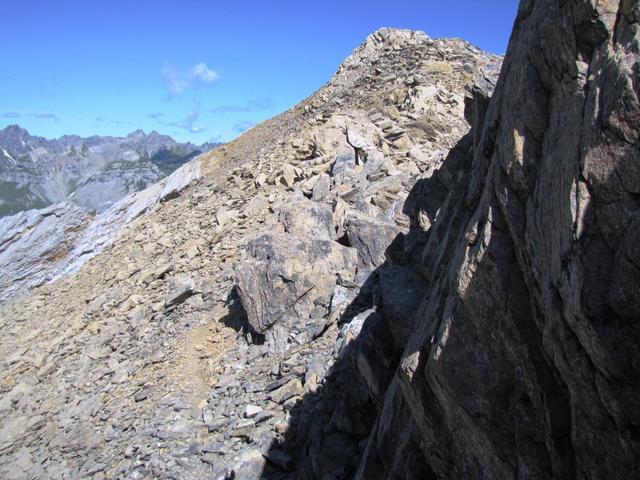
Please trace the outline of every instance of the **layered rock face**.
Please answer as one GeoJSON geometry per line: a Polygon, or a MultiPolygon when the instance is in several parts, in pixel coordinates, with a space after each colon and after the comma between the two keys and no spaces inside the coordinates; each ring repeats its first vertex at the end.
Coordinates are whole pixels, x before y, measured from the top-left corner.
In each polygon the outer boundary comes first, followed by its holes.
{"type": "Polygon", "coordinates": [[[44,209],[30,210],[0,219],[0,261],[5,266],[0,273],[0,305],[28,293],[31,288],[41,285],[76,271],[87,261],[99,253],[117,237],[120,231],[139,216],[158,206],[162,202],[174,197],[200,177],[200,161],[196,159],[178,169],[166,178],[146,189],[126,196],[118,201],[106,211],[96,215],[70,202],[58,203],[44,209]]]}

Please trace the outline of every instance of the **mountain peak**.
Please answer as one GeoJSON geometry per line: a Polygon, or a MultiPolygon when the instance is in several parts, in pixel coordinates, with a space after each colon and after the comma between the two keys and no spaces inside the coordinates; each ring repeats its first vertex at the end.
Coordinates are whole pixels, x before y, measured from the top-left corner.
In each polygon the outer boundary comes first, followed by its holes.
{"type": "Polygon", "coordinates": [[[101,212],[123,196],[153,184],[203,151],[190,143],[178,143],[173,138],[155,133],[148,136],[140,129],[130,133],[127,137],[95,136],[83,138],[77,135],[66,135],[50,140],[32,136],[24,129],[16,125],[11,125],[0,131],[0,188],[0,210],[0,218],[26,210],[43,207],[69,199],[78,206],[101,212]]]}
{"type": "Polygon", "coordinates": [[[0,130],[0,134],[4,134],[8,136],[10,135],[12,136],[16,135],[25,136],[30,136],[29,132],[25,129],[16,124],[11,124],[4,128],[5,129],[0,130]]]}
{"type": "Polygon", "coordinates": [[[126,136],[128,137],[126,138],[136,137],[140,137],[145,136],[145,132],[141,129],[137,129],[126,136]]]}

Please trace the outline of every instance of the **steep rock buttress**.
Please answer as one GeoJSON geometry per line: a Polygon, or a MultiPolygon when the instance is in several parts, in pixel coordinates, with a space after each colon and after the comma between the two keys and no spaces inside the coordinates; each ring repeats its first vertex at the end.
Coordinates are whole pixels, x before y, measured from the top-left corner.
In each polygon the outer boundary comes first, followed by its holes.
{"type": "MultiPolygon", "coordinates": [[[[366,372],[365,362],[397,368],[376,404],[375,425],[368,435],[356,478],[637,478],[640,461],[640,332],[637,321],[640,302],[640,250],[636,247],[640,225],[640,182],[639,31],[640,8],[637,1],[525,1],[521,3],[501,75],[489,105],[478,91],[473,139],[452,173],[457,182],[442,201],[428,183],[416,188],[410,214],[414,219],[437,210],[436,220],[427,228],[415,227],[413,235],[419,242],[406,242],[405,263],[423,274],[426,281],[412,329],[397,358],[367,349],[367,340],[354,354],[354,372],[366,372]]],[[[384,331],[378,318],[361,331],[384,331]]],[[[396,317],[382,314],[392,333],[396,317]]],[[[318,439],[308,439],[312,458],[318,439]]],[[[377,311],[389,306],[383,294],[377,311]]]]}

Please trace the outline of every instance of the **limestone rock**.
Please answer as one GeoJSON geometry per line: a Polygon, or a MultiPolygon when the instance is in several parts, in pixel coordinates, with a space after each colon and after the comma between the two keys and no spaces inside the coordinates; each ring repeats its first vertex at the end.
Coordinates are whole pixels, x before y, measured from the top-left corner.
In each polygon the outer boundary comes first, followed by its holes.
{"type": "Polygon", "coordinates": [[[325,199],[329,193],[331,186],[331,181],[329,175],[325,173],[322,173],[313,187],[312,195],[312,199],[317,202],[321,201],[325,199]]]}
{"type": "Polygon", "coordinates": [[[123,198],[104,212],[94,217],[87,212],[70,203],[57,204],[42,210],[27,211],[0,220],[0,255],[7,268],[0,272],[0,303],[9,300],[12,295],[72,273],[112,242],[124,226],[155,206],[161,201],[173,198],[201,175],[199,160],[195,160],[177,169],[168,177],[146,189],[123,198]]]}
{"type": "Polygon", "coordinates": [[[348,212],[345,216],[343,224],[350,245],[357,250],[362,264],[366,268],[371,270],[382,265],[386,259],[386,254],[387,250],[395,238],[401,233],[401,229],[392,222],[374,218],[368,215],[357,212],[348,212]]]}
{"type": "Polygon", "coordinates": [[[165,300],[165,306],[175,305],[183,302],[194,293],[194,282],[192,278],[186,275],[178,275],[170,279],[170,289],[165,300]]]}
{"type": "Polygon", "coordinates": [[[291,198],[284,204],[280,210],[280,221],[283,225],[286,232],[303,238],[307,237],[309,238],[324,239],[330,240],[335,238],[331,208],[326,205],[313,202],[303,197],[301,198],[291,198]]]}
{"type": "MultiPolygon", "coordinates": [[[[409,269],[425,275],[419,306],[403,302],[391,288],[399,272],[382,269],[380,285],[371,286],[379,314],[363,324],[357,339],[345,347],[345,360],[334,373],[334,383],[349,379],[354,385],[337,400],[333,389],[314,403],[313,411],[326,413],[317,423],[301,414],[299,420],[307,422],[290,441],[307,449],[298,467],[310,477],[319,479],[329,467],[321,465],[321,454],[340,431],[354,432],[352,424],[336,413],[347,403],[354,412],[370,412],[359,438],[367,444],[358,460],[346,463],[338,476],[344,478],[598,478],[637,477],[639,441],[634,433],[639,425],[638,330],[632,324],[638,291],[637,256],[628,240],[637,236],[636,162],[640,139],[638,124],[639,19],[635,2],[543,1],[522,1],[500,79],[490,101],[480,81],[466,107],[474,128],[450,153],[441,168],[443,174],[422,180],[410,194],[405,208],[415,221],[424,213],[429,222],[414,222],[404,247],[409,269]],[[395,332],[392,349],[383,343],[385,327],[395,332]],[[359,377],[366,381],[368,395],[357,388],[359,377]],[[415,317],[407,322],[406,311],[415,307],[415,317]],[[376,288],[387,289],[377,298],[376,288]]],[[[439,92],[433,96],[439,103],[458,102],[455,97],[439,92]]]]}
{"type": "Polygon", "coordinates": [[[268,335],[271,349],[280,350],[287,347],[287,332],[300,333],[310,333],[315,325],[322,323],[322,317],[328,309],[338,275],[348,280],[353,278],[357,257],[356,251],[329,240],[309,239],[289,234],[267,234],[252,240],[248,246],[249,259],[235,265],[235,273],[240,297],[247,313],[249,322],[256,332],[268,335]]]}
{"type": "Polygon", "coordinates": [[[90,220],[90,213],[71,203],[59,203],[41,210],[31,210],[0,219],[0,263],[4,266],[0,270],[0,302],[5,301],[21,290],[45,283],[51,279],[59,265],[64,264],[74,243],[79,239],[90,220]]]}

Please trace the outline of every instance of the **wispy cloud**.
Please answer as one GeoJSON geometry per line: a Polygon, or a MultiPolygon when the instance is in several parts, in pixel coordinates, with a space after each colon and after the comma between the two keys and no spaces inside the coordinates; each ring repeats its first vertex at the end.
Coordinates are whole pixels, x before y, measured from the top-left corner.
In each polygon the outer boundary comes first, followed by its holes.
{"type": "Polygon", "coordinates": [[[165,115],[161,112],[153,112],[148,115],[148,118],[154,119],[158,119],[164,116],[165,115]]]}
{"type": "Polygon", "coordinates": [[[0,116],[2,118],[35,118],[40,119],[51,120],[55,122],[59,122],[59,117],[53,113],[31,112],[26,112],[26,113],[14,111],[4,111],[0,116]]]}
{"type": "Polygon", "coordinates": [[[192,133],[200,133],[203,129],[199,127],[195,126],[195,123],[198,119],[200,112],[201,107],[199,102],[194,104],[192,109],[185,119],[177,126],[187,130],[192,133]]]}
{"type": "Polygon", "coordinates": [[[195,102],[191,110],[187,116],[182,120],[178,122],[174,122],[160,121],[157,123],[168,126],[177,127],[185,130],[191,133],[199,133],[205,130],[200,127],[195,125],[199,117],[201,109],[201,105],[200,102],[195,102]]]}
{"type": "Polygon", "coordinates": [[[241,120],[237,122],[233,125],[233,130],[238,133],[242,133],[251,128],[257,124],[257,122],[250,120],[241,120]]]}
{"type": "Polygon", "coordinates": [[[190,76],[192,80],[197,80],[203,83],[209,84],[214,82],[220,79],[220,75],[216,72],[208,68],[206,64],[201,62],[192,67],[190,76]]]}
{"type": "Polygon", "coordinates": [[[59,121],[59,117],[54,114],[50,113],[36,113],[32,115],[36,118],[42,119],[53,120],[54,122],[58,122],[59,121]]]}
{"type": "Polygon", "coordinates": [[[246,113],[250,112],[268,110],[274,107],[274,101],[269,97],[260,97],[260,98],[248,100],[244,105],[220,105],[208,110],[212,113],[246,113]]]}
{"type": "Polygon", "coordinates": [[[221,78],[219,74],[213,70],[209,69],[203,61],[195,65],[186,71],[182,71],[170,65],[165,65],[161,71],[162,80],[167,90],[167,98],[172,98],[178,96],[184,92],[199,85],[213,83],[221,78]]]}
{"type": "Polygon", "coordinates": [[[165,66],[162,70],[161,75],[166,88],[168,97],[174,97],[179,95],[183,92],[189,87],[189,83],[186,79],[182,78],[177,70],[170,66],[165,66]]]}
{"type": "Polygon", "coordinates": [[[121,120],[116,120],[106,117],[100,116],[98,116],[94,118],[95,122],[99,123],[100,124],[123,125],[131,125],[135,123],[136,122],[121,120]]]}

